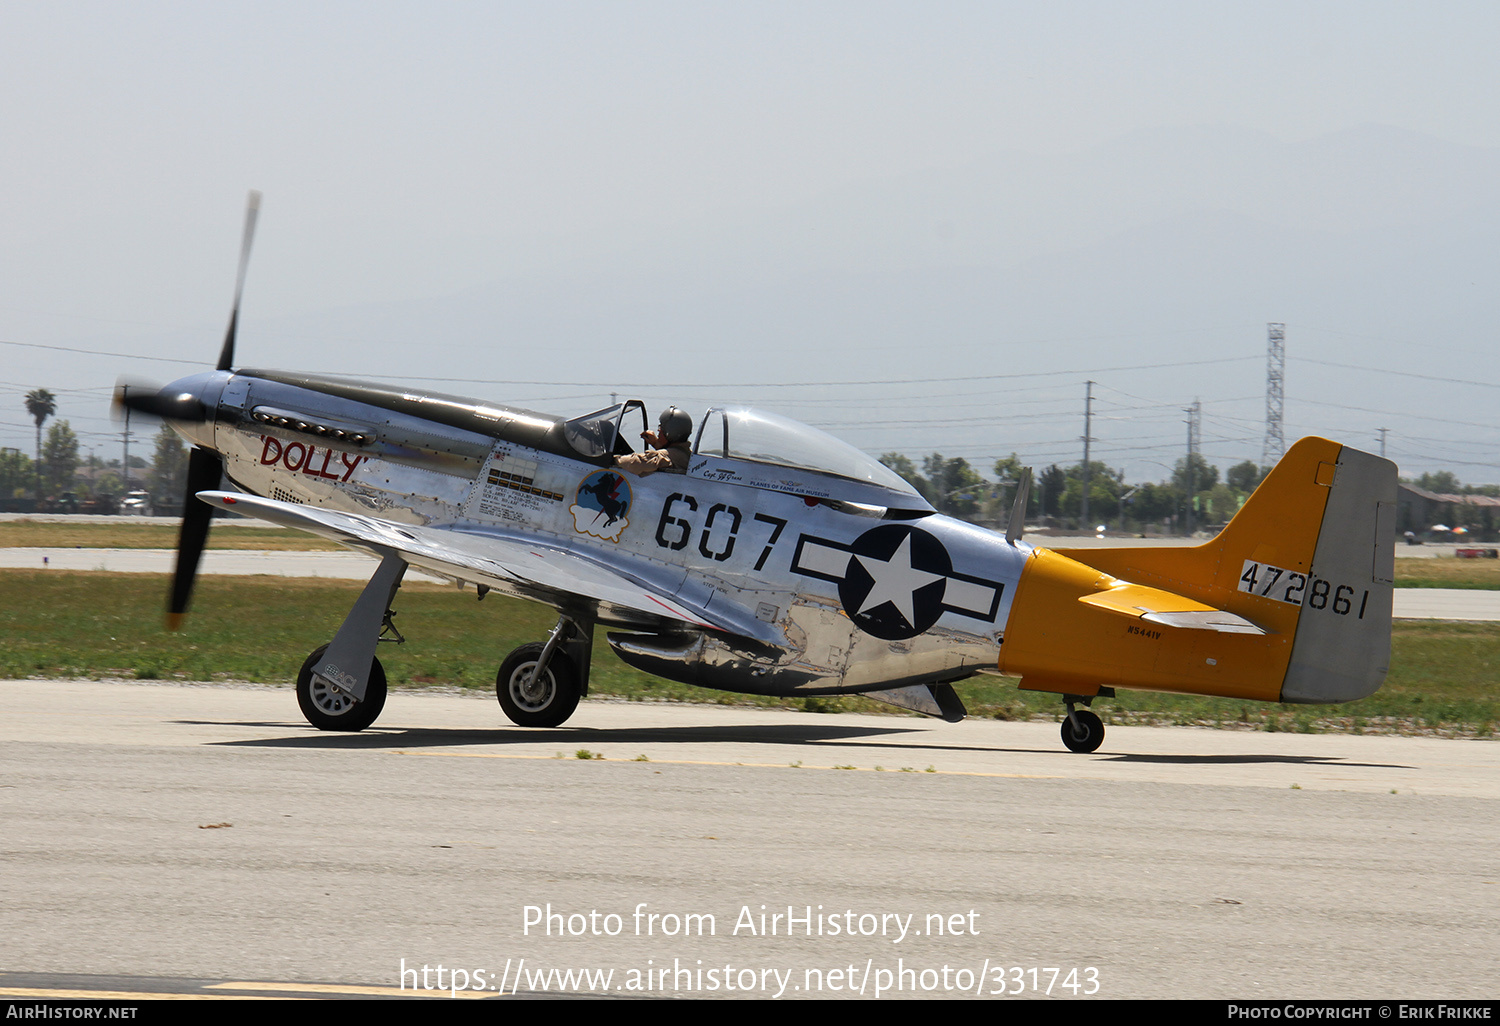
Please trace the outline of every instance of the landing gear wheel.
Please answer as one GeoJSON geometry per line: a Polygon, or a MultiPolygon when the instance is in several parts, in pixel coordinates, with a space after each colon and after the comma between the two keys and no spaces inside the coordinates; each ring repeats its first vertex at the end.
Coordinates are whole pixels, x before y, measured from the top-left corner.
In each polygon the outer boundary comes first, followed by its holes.
{"type": "Polygon", "coordinates": [[[298,674],[296,685],[298,702],[303,714],[310,724],[321,730],[346,731],[360,731],[371,725],[381,713],[387,696],[386,675],[378,658],[373,659],[364,700],[357,702],[313,672],[313,668],[320,663],[328,646],[323,645],[310,654],[298,674]]]}
{"type": "Polygon", "coordinates": [[[575,710],[580,696],[577,671],[573,660],[558,647],[554,651],[545,670],[539,675],[534,686],[528,687],[532,672],[545,646],[540,642],[519,646],[504,660],[497,675],[496,692],[498,700],[507,717],[518,726],[556,727],[567,720],[575,710]]]}
{"type": "Polygon", "coordinates": [[[1070,751],[1078,753],[1092,753],[1101,746],[1105,732],[1104,725],[1097,715],[1087,710],[1077,710],[1062,722],[1061,735],[1063,743],[1070,751]]]}

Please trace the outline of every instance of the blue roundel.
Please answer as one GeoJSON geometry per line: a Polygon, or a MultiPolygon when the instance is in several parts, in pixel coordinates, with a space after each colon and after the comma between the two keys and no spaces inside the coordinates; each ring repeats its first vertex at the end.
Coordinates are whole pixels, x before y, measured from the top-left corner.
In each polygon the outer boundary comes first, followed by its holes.
{"type": "Polygon", "coordinates": [[[882,525],[864,533],[850,546],[851,556],[843,579],[839,585],[840,600],[846,612],[862,631],[883,639],[898,640],[913,637],[930,629],[944,613],[943,601],[952,565],[946,549],[933,535],[908,525],[882,525]]]}

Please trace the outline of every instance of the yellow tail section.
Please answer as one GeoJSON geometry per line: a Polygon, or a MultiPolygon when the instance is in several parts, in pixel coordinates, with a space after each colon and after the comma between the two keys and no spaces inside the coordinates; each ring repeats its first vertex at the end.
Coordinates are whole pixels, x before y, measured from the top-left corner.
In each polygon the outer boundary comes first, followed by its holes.
{"type": "Polygon", "coordinates": [[[1037,550],[1022,577],[1002,647],[1000,670],[1023,677],[1022,687],[1087,695],[1109,686],[1294,702],[1343,702],[1371,695],[1383,681],[1389,658],[1394,542],[1395,466],[1387,461],[1319,437],[1296,442],[1219,536],[1199,546],[1037,550]]]}

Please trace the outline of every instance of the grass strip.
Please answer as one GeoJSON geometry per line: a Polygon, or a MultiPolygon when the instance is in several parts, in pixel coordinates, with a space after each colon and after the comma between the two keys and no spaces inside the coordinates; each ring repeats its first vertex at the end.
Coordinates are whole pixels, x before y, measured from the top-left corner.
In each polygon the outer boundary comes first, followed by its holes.
{"type": "MultiPolygon", "coordinates": [[[[74,523],[21,519],[0,522],[0,547],[87,548],[125,548],[170,549],[177,547],[177,520],[164,518],[161,523],[74,523]]],[[[1396,558],[1396,586],[1404,588],[1440,588],[1500,590],[1500,560],[1437,558],[1396,558]]],[[[211,531],[208,548],[299,551],[338,551],[342,546],[305,533],[262,524],[245,522],[242,518],[220,518],[211,531]]]]}
{"type": "Polygon", "coordinates": [[[1500,590],[1500,559],[1463,559],[1444,557],[1427,558],[1399,558],[1395,560],[1396,568],[1395,585],[1399,588],[1429,588],[1491,590],[1500,590]]]}
{"type": "MultiPolygon", "coordinates": [[[[23,519],[0,521],[0,547],[155,549],[176,549],[180,524],[177,520],[164,518],[160,523],[76,523],[23,519]]],[[[209,538],[208,548],[295,551],[334,551],[344,549],[340,545],[297,530],[288,530],[277,526],[248,523],[242,518],[216,519],[209,538]]]]}
{"type": "MultiPolygon", "coordinates": [[[[330,639],[360,590],[359,582],[270,577],[203,577],[184,631],[166,632],[162,616],[166,582],[156,575],[0,569],[0,677],[232,680],[289,683],[308,652],[330,639]]],[[[1493,738],[1500,715],[1500,624],[1398,620],[1394,630],[1392,667],[1385,686],[1369,699],[1341,706],[1288,706],[1128,691],[1094,706],[1106,722],[1196,725],[1305,732],[1424,733],[1493,738]]],[[[398,593],[396,623],[411,643],[379,649],[390,682],[397,687],[449,686],[491,692],[499,663],[514,646],[544,639],[556,616],[543,606],[494,595],[476,602],[474,591],[410,581],[398,593]]],[[[862,698],[760,698],[705,690],[642,674],[615,658],[600,632],[596,642],[590,693],[633,699],[764,705],[818,711],[890,711],[890,707],[862,698]]],[[[1057,718],[1064,709],[1056,696],[1019,691],[1010,679],[980,675],[956,685],[972,715],[1006,719],[1057,718]]]]}

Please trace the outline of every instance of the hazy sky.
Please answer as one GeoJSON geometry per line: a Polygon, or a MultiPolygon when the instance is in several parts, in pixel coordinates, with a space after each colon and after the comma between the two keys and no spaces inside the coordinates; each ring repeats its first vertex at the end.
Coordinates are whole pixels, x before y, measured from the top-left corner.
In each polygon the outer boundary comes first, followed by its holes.
{"type": "Polygon", "coordinates": [[[1392,288],[1318,277],[1335,302],[1319,308],[1290,272],[1231,301],[1204,285],[1202,307],[1162,301],[1159,319],[1128,321],[1114,298],[1085,317],[1098,267],[1149,311],[1154,293],[1193,276],[1190,263],[1125,287],[1118,262],[1097,262],[1204,190],[1203,168],[1179,161],[1116,197],[1106,168],[1156,133],[1206,132],[1216,181],[1252,153],[1385,125],[1488,168],[1500,143],[1500,5],[1476,2],[632,3],[29,3],[9,0],[0,18],[0,446],[34,447],[21,396],[47,386],[88,450],[119,456],[104,398],[121,372],[167,380],[213,363],[227,316],[246,190],[267,196],[246,292],[239,363],[436,382],[433,387],[570,414],[603,404],[614,389],[652,401],[750,400],[831,429],[870,451],[944,449],[980,466],[1015,449],[1032,462],[1076,461],[1084,378],[1101,381],[1100,458],[1154,480],[1182,453],[1182,405],[1204,399],[1206,448],[1223,465],[1260,455],[1265,321],[1288,321],[1287,438],[1315,430],[1373,449],[1373,429],[1384,425],[1407,474],[1447,465],[1467,481],[1500,481],[1493,410],[1500,370],[1493,343],[1494,223],[1455,237],[1468,213],[1461,203],[1421,220],[1255,196],[1254,176],[1208,206],[1238,241],[1246,224],[1296,224],[1404,259],[1472,242],[1452,271],[1433,256],[1434,279],[1385,311],[1392,288]],[[1028,183],[1014,210],[942,209],[942,199],[999,179],[1028,183]],[[975,304],[996,268],[1017,269],[1001,312],[975,304]],[[1444,324],[1443,350],[1419,325],[1444,324]],[[1422,386],[1401,371],[1452,379],[1422,386]],[[1225,360],[1202,374],[1176,365],[1225,360]]]}

